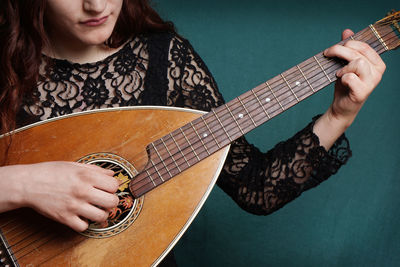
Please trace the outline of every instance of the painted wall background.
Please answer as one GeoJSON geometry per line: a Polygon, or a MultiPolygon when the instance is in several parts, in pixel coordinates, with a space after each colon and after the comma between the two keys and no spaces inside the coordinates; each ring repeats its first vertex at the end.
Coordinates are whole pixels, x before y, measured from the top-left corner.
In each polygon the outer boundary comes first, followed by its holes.
{"type": "MultiPolygon", "coordinates": [[[[347,165],[336,175],[316,188],[305,193],[297,199],[272,215],[260,217],[243,212],[220,188],[215,188],[193,224],[175,247],[176,256],[179,266],[400,266],[400,162],[398,154],[400,147],[399,105],[400,101],[400,49],[383,55],[387,70],[381,83],[368,100],[356,121],[347,132],[354,155],[347,165]]],[[[399,0],[363,1],[299,1],[179,0],[153,1],[156,8],[164,18],[173,21],[182,35],[188,39],[209,67],[227,101],[290,68],[340,40],[342,29],[349,28],[358,31],[382,18],[392,9],[400,9],[399,0]]],[[[265,152],[278,142],[289,137],[308,123],[314,115],[324,112],[330,104],[333,93],[333,85],[322,91],[247,135],[248,140],[265,152]]]]}

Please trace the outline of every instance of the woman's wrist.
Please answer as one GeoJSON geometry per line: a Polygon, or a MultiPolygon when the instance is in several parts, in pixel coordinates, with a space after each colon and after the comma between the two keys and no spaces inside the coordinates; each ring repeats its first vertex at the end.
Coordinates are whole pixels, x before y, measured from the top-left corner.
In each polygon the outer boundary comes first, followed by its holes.
{"type": "Polygon", "coordinates": [[[318,136],[320,143],[326,150],[329,150],[336,141],[347,129],[351,125],[354,120],[355,116],[338,116],[333,112],[331,106],[314,124],[313,132],[318,136]]]}
{"type": "Polygon", "coordinates": [[[6,166],[0,168],[0,186],[1,190],[0,197],[0,212],[6,211],[19,208],[25,206],[25,199],[23,191],[24,186],[22,181],[22,177],[26,175],[25,168],[21,165],[16,165],[12,166],[6,166]]]}

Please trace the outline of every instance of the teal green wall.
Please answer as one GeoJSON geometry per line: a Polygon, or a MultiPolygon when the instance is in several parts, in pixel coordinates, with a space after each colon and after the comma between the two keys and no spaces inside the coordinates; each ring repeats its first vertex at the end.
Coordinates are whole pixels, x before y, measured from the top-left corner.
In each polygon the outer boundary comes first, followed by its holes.
{"type": "MultiPolygon", "coordinates": [[[[387,65],[387,70],[381,83],[365,105],[357,120],[347,132],[354,154],[349,163],[334,177],[308,192],[272,215],[259,217],[245,213],[219,189],[215,188],[198,216],[176,247],[176,257],[180,266],[384,266],[400,266],[400,162],[398,154],[400,147],[399,105],[400,101],[400,50],[386,53],[383,57],[387,65]]],[[[156,0],[156,7],[163,17],[174,21],[180,33],[190,40],[215,77],[226,100],[231,99],[321,51],[339,40],[342,29],[349,27],[357,31],[385,16],[386,12],[394,8],[400,9],[399,0],[363,1],[305,1],[181,0],[156,0]]],[[[247,138],[265,152],[277,142],[289,137],[308,123],[315,114],[324,112],[330,103],[333,90],[331,86],[249,134],[247,138]]]]}

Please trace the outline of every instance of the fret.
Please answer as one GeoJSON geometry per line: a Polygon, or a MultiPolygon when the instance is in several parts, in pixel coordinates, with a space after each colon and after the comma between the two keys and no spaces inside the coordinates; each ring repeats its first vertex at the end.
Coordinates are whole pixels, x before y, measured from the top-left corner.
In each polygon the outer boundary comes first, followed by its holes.
{"type": "Polygon", "coordinates": [[[151,143],[159,158],[164,167],[167,171],[171,178],[174,176],[170,173],[170,172],[164,161],[161,156],[158,150],[154,144],[155,143],[151,143]]]}
{"type": "Polygon", "coordinates": [[[193,148],[191,143],[187,137],[182,129],[183,128],[179,128],[180,131],[186,140],[194,154],[198,161],[200,161],[200,159],[197,154],[196,152],[193,148]]]}
{"type": "Polygon", "coordinates": [[[286,79],[283,74],[282,72],[281,76],[289,88],[292,93],[295,97],[297,101],[297,102],[301,102],[300,101],[295,93],[286,79]]]}
{"type": "Polygon", "coordinates": [[[222,128],[227,136],[230,142],[231,142],[233,141],[229,135],[221,121],[213,109],[212,112],[222,127],[222,128]]]}
{"type": "Polygon", "coordinates": [[[328,79],[330,83],[331,82],[332,82],[328,75],[327,74],[325,70],[320,63],[316,57],[317,56],[313,56],[313,57],[318,64],[321,69],[328,79]]]}
{"type": "Polygon", "coordinates": [[[190,167],[191,165],[187,159],[185,155],[179,145],[176,141],[172,134],[170,132],[169,136],[170,135],[173,141],[177,147],[179,151],[182,155],[187,165],[190,167]]]}
{"type": "Polygon", "coordinates": [[[315,93],[315,91],[313,87],[303,72],[299,66],[300,65],[296,65],[296,66],[299,70],[307,83],[313,92],[315,93]]]}
{"type": "Polygon", "coordinates": [[[148,171],[147,169],[145,170],[147,174],[154,186],[155,188],[157,186],[152,177],[148,171]]]}
{"type": "Polygon", "coordinates": [[[216,143],[219,149],[220,148],[221,148],[219,143],[215,136],[214,135],[213,130],[212,132],[208,125],[206,121],[203,117],[202,115],[201,117],[202,120],[206,126],[208,130],[211,134],[216,143]]]}
{"type": "Polygon", "coordinates": [[[388,51],[389,50],[386,44],[379,34],[376,30],[373,25],[369,25],[369,27],[374,34],[375,36],[380,42],[386,51],[388,51]]]}
{"type": "Polygon", "coordinates": [[[236,98],[238,99],[240,103],[243,107],[245,111],[248,115],[254,126],[257,127],[257,125],[254,121],[251,115],[248,111],[245,105],[241,100],[240,96],[236,98]]]}
{"type": "Polygon", "coordinates": [[[266,109],[265,109],[263,105],[255,93],[253,89],[251,89],[252,94],[254,95],[259,104],[262,108],[264,112],[270,120],[270,118],[271,118],[269,114],[266,109]]]}
{"type": "Polygon", "coordinates": [[[181,172],[181,170],[179,166],[175,160],[173,156],[170,152],[168,148],[163,139],[162,137],[161,139],[160,139],[167,152],[171,158],[172,160],[175,164],[179,172],[181,172]]]}
{"type": "Polygon", "coordinates": [[[162,182],[165,182],[156,165],[150,157],[150,162],[153,166],[156,171],[156,172],[160,178],[162,182]]]}
{"type": "MultiPolygon", "coordinates": [[[[244,134],[244,133],[234,115],[231,111],[228,105],[225,105],[226,108],[234,120],[237,125],[239,129],[242,134],[243,136],[244,134]]],[[[241,115],[242,118],[243,116],[244,115],[240,113],[239,116],[241,115]]]]}
{"type": "Polygon", "coordinates": [[[265,83],[269,89],[276,100],[280,106],[283,111],[285,110],[284,108],[277,97],[276,96],[274,92],[268,82],[265,82],[265,83]]]}
{"type": "Polygon", "coordinates": [[[200,141],[204,147],[208,155],[210,155],[210,153],[207,148],[207,147],[204,143],[202,139],[193,125],[191,121],[190,124],[193,129],[198,137],[200,141]]]}
{"type": "Polygon", "coordinates": [[[355,40],[352,34],[350,37],[352,40],[355,40]]]}

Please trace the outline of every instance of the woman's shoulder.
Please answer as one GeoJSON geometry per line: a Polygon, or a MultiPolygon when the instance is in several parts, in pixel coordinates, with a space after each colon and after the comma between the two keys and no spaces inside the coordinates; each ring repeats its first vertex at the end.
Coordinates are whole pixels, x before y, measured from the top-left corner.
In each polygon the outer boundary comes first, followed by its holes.
{"type": "Polygon", "coordinates": [[[160,48],[168,48],[170,52],[175,48],[192,51],[194,50],[189,40],[175,32],[150,32],[152,33],[147,33],[138,38],[150,45],[156,46],[160,48]]]}

